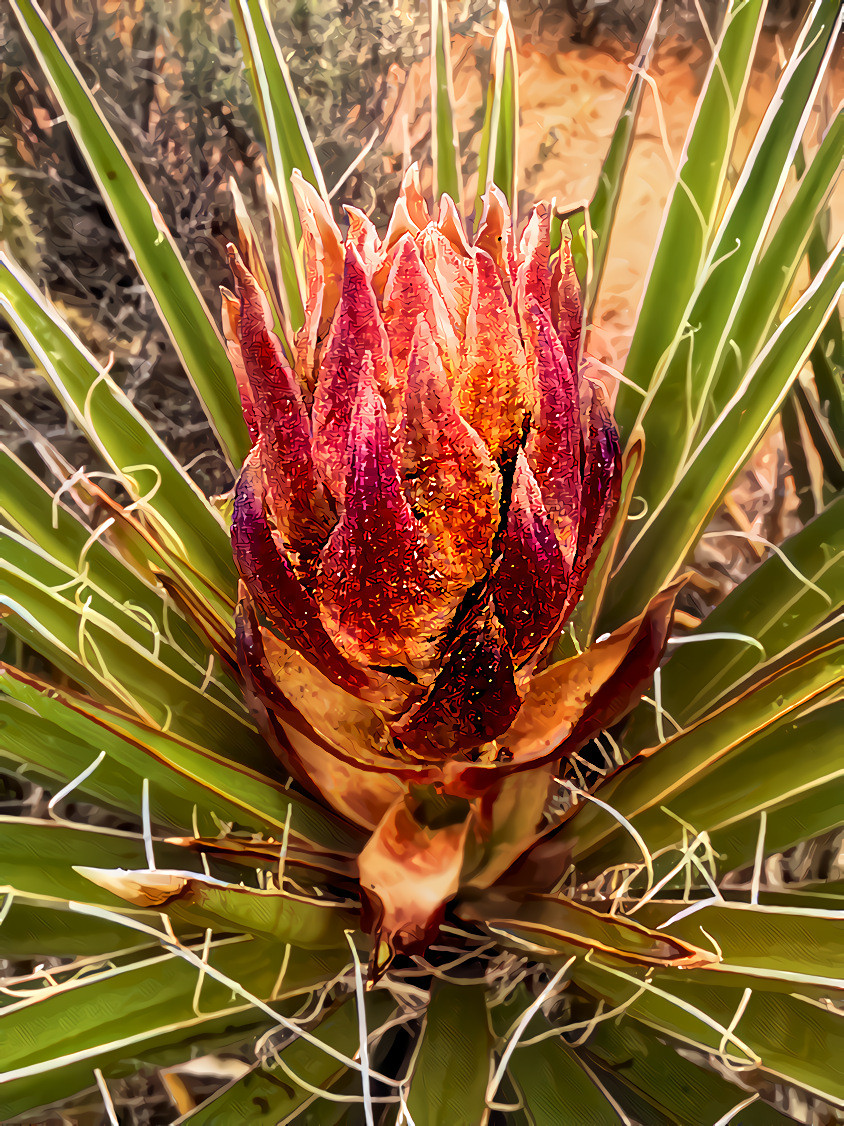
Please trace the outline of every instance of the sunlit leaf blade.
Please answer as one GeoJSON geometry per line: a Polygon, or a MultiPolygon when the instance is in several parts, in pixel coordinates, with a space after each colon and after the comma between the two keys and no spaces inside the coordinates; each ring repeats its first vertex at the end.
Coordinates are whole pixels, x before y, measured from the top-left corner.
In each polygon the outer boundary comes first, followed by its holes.
{"type": "Polygon", "coordinates": [[[652,512],[676,479],[677,472],[741,385],[745,373],[766,338],[799,264],[817,211],[831,188],[841,160],[844,130],[833,126],[764,256],[760,252],[814,102],[817,88],[830,58],[839,8],[836,0],[817,0],[785,69],[702,267],[694,296],[680,326],[680,335],[666,365],[657,372],[639,419],[645,433],[645,459],[635,489],[652,512]]]}
{"type": "Polygon", "coordinates": [[[107,546],[102,535],[96,535],[60,500],[56,500],[53,495],[9,450],[0,447],[0,519],[36,544],[58,564],[80,575],[120,605],[141,613],[145,620],[152,621],[163,636],[170,635],[175,645],[193,660],[208,664],[208,649],[174,608],[168,605],[162,591],[153,587],[107,546]]]}
{"type": "Polygon", "coordinates": [[[293,82],[272,24],[266,0],[234,0],[232,11],[254,100],[261,122],[274,189],[269,201],[276,241],[281,295],[291,327],[294,331],[302,324],[304,279],[298,247],[302,232],[290,175],[296,169],[318,190],[327,204],[327,193],[321,170],[293,86],[293,82]]]}
{"type": "Polygon", "coordinates": [[[239,696],[228,695],[222,686],[214,685],[211,692],[205,691],[213,673],[213,663],[192,662],[174,646],[154,633],[146,622],[114,604],[94,588],[82,589],[78,600],[73,594],[80,591],[79,578],[54,564],[35,548],[8,532],[0,533],[0,572],[3,588],[0,603],[10,614],[9,627],[73,679],[101,697],[151,724],[219,750],[238,745],[257,754],[261,742],[239,696]]]}
{"type": "MultiPolygon", "coordinates": [[[[706,250],[728,170],[728,162],[765,6],[764,0],[730,1],[724,20],[724,24],[687,139],[676,185],[669,199],[625,368],[626,377],[646,389],[657,375],[662,357],[682,328],[686,308],[697,280],[699,267],[706,250]]],[[[621,434],[628,439],[641,404],[638,395],[621,385],[615,411],[621,434]]]]}
{"type": "Polygon", "coordinates": [[[13,0],[12,7],[39,61],[114,220],[125,241],[186,370],[203,403],[210,422],[233,466],[239,466],[248,451],[248,440],[234,377],[222,340],[210,312],[156,206],[85,83],[35,0],[13,0]]]}
{"type": "Polygon", "coordinates": [[[452,198],[462,213],[462,178],[460,168],[459,138],[456,126],[448,10],[445,0],[430,0],[431,29],[432,158],[434,174],[434,194],[435,200],[446,193],[452,198]]]}
{"type": "Polygon", "coordinates": [[[234,594],[235,574],[228,535],[218,515],[124,394],[46,298],[9,258],[0,254],[0,309],[44,372],[59,400],[92,444],[112,467],[136,503],[142,518],[148,521],[161,541],[227,595],[234,594]]]}
{"type": "Polygon", "coordinates": [[[754,855],[761,839],[764,855],[774,855],[810,838],[835,830],[839,826],[844,805],[844,767],[841,762],[840,735],[844,711],[839,703],[809,713],[773,732],[750,741],[738,754],[672,803],[672,810],[707,833],[709,842],[717,854],[722,872],[747,864],[754,855]]]}
{"type": "Polygon", "coordinates": [[[623,106],[608,146],[595,191],[588,205],[566,216],[571,236],[571,252],[577,274],[585,288],[584,321],[588,324],[603,274],[617,210],[646,85],[645,78],[656,36],[662,5],[658,0],[638,50],[623,106]]]}
{"type": "Polygon", "coordinates": [[[266,0],[235,0],[232,9],[244,55],[244,64],[247,69],[261,119],[271,165],[278,187],[285,189],[293,213],[296,230],[300,232],[294,197],[289,182],[292,171],[297,168],[302,176],[316,188],[327,202],[327,194],[322,172],[295,93],[291,76],[271,22],[270,11],[266,0]]]}
{"type": "MultiPolygon", "coordinates": [[[[660,674],[662,707],[672,719],[684,727],[696,719],[721,696],[766,659],[772,659],[817,627],[844,598],[844,498],[838,498],[822,513],[783,544],[721,602],[683,644],[678,644],[660,674]]],[[[654,709],[643,703],[635,714],[631,730],[625,733],[625,746],[629,751],[655,742],[654,709]]]]}
{"type": "MultiPolygon", "coordinates": [[[[844,383],[841,378],[841,373],[844,369],[844,335],[840,311],[835,311],[831,316],[811,355],[812,368],[821,408],[833,434],[839,437],[844,433],[844,383]]],[[[807,258],[813,276],[821,269],[828,254],[828,229],[831,225],[829,209],[820,218],[809,241],[807,258]]]]}
{"type": "Polygon", "coordinates": [[[241,932],[309,949],[346,949],[345,931],[356,929],[358,921],[355,913],[330,902],[309,900],[279,891],[251,888],[200,875],[192,876],[182,871],[169,870],[158,864],[154,870],[134,868],[130,870],[84,865],[74,867],[81,876],[137,908],[160,911],[177,920],[204,929],[241,932]]]}
{"type": "MultiPolygon", "coordinates": [[[[789,992],[806,992],[808,987],[821,990],[821,995],[838,995],[844,988],[844,976],[837,957],[844,934],[844,913],[834,910],[773,907],[734,902],[727,904],[710,901],[696,909],[682,903],[647,903],[634,916],[650,926],[665,928],[661,932],[690,941],[704,941],[703,932],[709,937],[710,945],[716,946],[723,960],[714,971],[758,978],[759,987],[764,989],[770,984],[789,992]]],[[[697,980],[704,981],[704,975],[697,974],[697,980]]]]}
{"type": "Polygon", "coordinates": [[[69,909],[66,904],[56,900],[40,900],[34,897],[4,896],[0,892],[0,911],[4,915],[0,933],[0,957],[11,959],[35,959],[40,962],[46,957],[74,957],[97,958],[123,951],[154,945],[141,937],[127,933],[126,928],[117,923],[87,917],[69,909]]]}
{"type": "MultiPolygon", "coordinates": [[[[0,1036],[5,1044],[0,1082],[0,1104],[4,1118],[53,1102],[91,1085],[91,1068],[100,1067],[106,1076],[135,1070],[128,1058],[142,1056],[147,1047],[182,1046],[176,1057],[190,1058],[191,1045],[201,1046],[203,1037],[271,1020],[242,995],[233,997],[231,988],[177,955],[165,952],[123,966],[105,967],[78,980],[43,988],[36,996],[12,1003],[6,995],[0,1014],[0,1036]]],[[[302,1002],[295,998],[334,976],[344,963],[337,955],[290,952],[282,982],[279,978],[284,952],[278,945],[251,939],[229,939],[211,944],[207,964],[283,1014],[292,1015],[302,1002]]],[[[201,946],[193,954],[201,960],[201,946]]]]}
{"type": "Polygon", "coordinates": [[[476,1126],[485,1119],[485,1094],[488,1082],[491,1039],[485,999],[486,991],[484,985],[458,986],[444,982],[435,982],[421,1046],[414,1070],[407,1102],[415,1126],[476,1126]]]}
{"type": "MultiPolygon", "coordinates": [[[[146,863],[145,844],[140,835],[21,816],[0,817],[0,847],[3,857],[2,888],[32,898],[84,901],[122,910],[127,906],[123,899],[79,875],[72,865],[100,865],[108,863],[136,868],[146,863]]],[[[187,850],[168,844],[158,844],[155,850],[160,863],[182,867],[197,864],[198,858],[187,850]]],[[[132,940],[136,937],[125,931],[123,939],[132,940]]]]}
{"type": "MultiPolygon", "coordinates": [[[[603,1061],[621,1081],[639,1091],[655,1109],[669,1112],[672,1121],[687,1126],[708,1126],[725,1117],[748,1098],[746,1092],[709,1068],[697,1065],[679,1054],[673,1047],[629,1019],[598,1021],[584,1048],[589,1057],[603,1061]]],[[[794,1119],[757,1100],[742,1109],[736,1122],[744,1126],[790,1126],[794,1119]]]]}
{"type": "Polygon", "coordinates": [[[289,824],[291,842],[306,839],[336,851],[354,847],[359,839],[340,822],[310,802],[249,768],[161,731],[154,730],[82,698],[51,689],[34,678],[7,669],[0,674],[0,687],[11,699],[0,698],[0,712],[5,720],[0,747],[3,753],[20,762],[30,762],[49,775],[71,781],[94,764],[102,751],[106,756],[85,781],[83,791],[110,805],[139,813],[143,778],[148,779],[152,821],[189,833],[196,814],[199,832],[215,836],[226,821],[245,829],[278,838],[289,824]]]}
{"type": "MultiPolygon", "coordinates": [[[[638,826],[645,815],[668,821],[664,808],[673,808],[674,799],[722,761],[728,762],[737,749],[766,731],[787,725],[791,713],[833,693],[841,678],[841,640],[833,636],[818,643],[778,674],[774,674],[684,732],[656,748],[637,755],[599,787],[600,800],[612,807],[614,814],[587,801],[578,806],[570,821],[565,821],[563,831],[571,844],[571,859],[600,871],[624,839],[623,851],[629,851],[628,832],[615,815],[620,814],[638,826]],[[683,761],[683,772],[677,772],[676,762],[683,761]]],[[[682,826],[675,821],[671,840],[682,834],[682,826]]]]}
{"type": "Polygon", "coordinates": [[[170,620],[164,616],[160,626],[150,615],[103,592],[86,573],[61,565],[38,547],[0,524],[0,574],[4,579],[0,603],[9,615],[6,625],[73,679],[94,693],[165,726],[169,721],[174,730],[191,728],[195,737],[207,735],[212,744],[217,738],[215,727],[249,743],[253,729],[238,689],[228,677],[218,679],[217,659],[207,652],[196,658],[178,644],[170,628],[170,620]]]}
{"type": "MultiPolygon", "coordinates": [[[[137,835],[18,816],[0,818],[0,848],[4,859],[0,878],[4,901],[0,904],[3,920],[0,929],[0,953],[5,957],[85,955],[91,957],[152,942],[113,922],[81,916],[67,909],[69,899],[99,904],[140,919],[143,915],[130,909],[116,896],[84,879],[71,866],[74,862],[92,865],[114,863],[134,866],[145,863],[145,844],[137,835]]],[[[185,849],[158,842],[155,853],[161,862],[182,867],[197,864],[198,858],[185,849]]],[[[200,928],[193,926],[190,933],[198,933],[200,928]]]]}
{"type": "Polygon", "coordinates": [[[665,971],[658,971],[645,983],[643,971],[619,971],[580,959],[572,971],[575,981],[592,994],[604,998],[610,1007],[624,1006],[625,1019],[633,1019],[689,1045],[698,1045],[740,1065],[754,1063],[768,1073],[839,1103],[844,1097],[844,1083],[836,1062],[844,1048],[844,1023],[837,1012],[785,993],[753,992],[710,985],[681,983],[665,971]]]}
{"type": "Polygon", "coordinates": [[[513,31],[506,0],[499,0],[498,13],[498,24],[493,44],[484,122],[481,134],[477,197],[475,207],[475,227],[479,225],[483,209],[483,196],[491,185],[496,185],[504,194],[515,217],[517,202],[519,105],[517,58],[513,31]]]}
{"type": "MultiPolygon", "coordinates": [[[[346,1070],[336,1059],[322,1051],[316,1045],[300,1040],[295,1040],[277,1054],[275,1066],[256,1066],[179,1121],[187,1126],[221,1126],[225,1123],[248,1123],[252,1126],[278,1126],[308,1106],[319,1122],[325,1121],[323,1115],[332,1105],[313,1093],[310,1087],[328,1092],[346,1070]],[[309,1085],[304,1087],[299,1078],[309,1085]]],[[[323,1020],[313,1032],[316,1037],[347,1056],[354,1057],[359,1050],[359,1030],[355,1000],[346,1000],[323,1020]]],[[[366,996],[367,1025],[375,1029],[388,1019],[395,1005],[386,991],[370,991],[366,996]]]]}
{"type": "MultiPolygon", "coordinates": [[[[844,116],[839,114],[833,121],[800,179],[791,202],[756,262],[752,263],[741,281],[746,285],[740,301],[735,298],[735,316],[729,331],[730,347],[723,352],[718,375],[702,417],[705,423],[732,392],[740,365],[756,353],[767,337],[785,301],[819,218],[839,179],[844,151],[844,116]]],[[[750,181],[744,191],[752,195],[758,186],[750,181]]],[[[825,252],[817,267],[822,267],[827,256],[825,252]]]]}
{"type": "Polygon", "coordinates": [[[609,582],[603,620],[611,624],[642,605],[676,572],[693,543],[713,514],[730,481],[740,469],[771,420],[794,379],[806,361],[844,287],[844,238],[827,260],[823,268],[770,339],[704,437],[678,471],[670,490],[653,510],[635,526],[638,530],[609,582]]]}

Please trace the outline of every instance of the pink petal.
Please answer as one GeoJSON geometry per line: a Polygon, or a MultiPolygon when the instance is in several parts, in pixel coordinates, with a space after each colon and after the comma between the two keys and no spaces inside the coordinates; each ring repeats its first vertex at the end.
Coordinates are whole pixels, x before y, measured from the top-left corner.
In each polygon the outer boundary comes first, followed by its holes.
{"type": "Polygon", "coordinates": [[[254,403],[254,416],[260,440],[258,447],[269,493],[268,498],[282,543],[294,553],[311,554],[325,542],[333,520],[321,485],[317,480],[311,453],[310,425],[296,378],[286,363],[278,341],[271,329],[271,315],[263,293],[232,247],[230,254],[231,267],[236,276],[240,307],[238,326],[242,360],[254,403]]]}
{"type": "Polygon", "coordinates": [[[544,203],[539,203],[533,209],[520,243],[520,255],[522,262],[518,270],[519,284],[522,299],[527,307],[533,299],[548,313],[551,308],[551,272],[549,264],[550,254],[550,209],[544,203]]]}
{"type": "Polygon", "coordinates": [[[426,699],[408,719],[394,728],[397,738],[411,748],[429,755],[449,755],[479,747],[503,734],[513,722],[521,703],[515,684],[513,664],[500,623],[488,610],[475,618],[456,641],[426,699]]]}
{"type": "Polygon", "coordinates": [[[591,408],[588,420],[588,447],[584,469],[581,499],[581,520],[578,532],[577,553],[569,596],[569,609],[573,608],[583,591],[591,569],[610,530],[617,511],[621,488],[622,462],[619,438],[603,386],[588,379],[583,386],[591,391],[591,408]]]}
{"type": "Polygon", "coordinates": [[[535,373],[537,400],[535,423],[526,446],[527,458],[538,484],[544,504],[550,516],[566,562],[570,568],[574,560],[580,514],[582,439],[579,396],[573,376],[560,341],[547,315],[532,297],[524,314],[526,351],[535,373]]]}
{"type": "Polygon", "coordinates": [[[475,247],[488,253],[495,264],[502,282],[509,293],[510,287],[516,282],[516,268],[514,238],[511,213],[503,192],[497,186],[492,185],[485,196],[480,226],[475,239],[475,247]]]}
{"type": "Polygon", "coordinates": [[[384,288],[383,305],[383,318],[390,344],[391,356],[399,388],[403,390],[406,380],[411,347],[420,317],[424,320],[433,338],[438,343],[441,353],[452,367],[457,364],[458,342],[445,304],[423,264],[417,246],[410,234],[403,236],[396,247],[392,265],[384,288]]]}
{"type": "Polygon", "coordinates": [[[415,236],[432,221],[421,190],[417,163],[413,163],[404,174],[400,190],[383,243],[383,249],[390,249],[404,234],[409,233],[415,236]]]}
{"type": "Polygon", "coordinates": [[[445,303],[458,336],[463,338],[472,298],[474,265],[473,256],[465,256],[457,251],[447,236],[433,225],[429,225],[417,238],[425,266],[435,283],[445,303]]]}
{"type": "Polygon", "coordinates": [[[467,240],[464,226],[456,205],[450,196],[446,194],[440,200],[436,226],[439,230],[449,241],[458,254],[464,257],[470,255],[470,247],[467,240]]]}
{"type": "Polygon", "coordinates": [[[380,250],[380,243],[375,226],[367,216],[360,209],[347,205],[344,209],[347,215],[349,223],[347,241],[355,246],[364,264],[370,271],[374,270],[380,250]]]}
{"type": "Polygon", "coordinates": [[[419,322],[410,358],[402,433],[399,445],[406,494],[428,535],[431,557],[444,580],[446,595],[454,604],[489,571],[493,542],[500,520],[501,475],[478,436],[459,414],[434,338],[425,320],[419,322]]]}
{"type": "Polygon", "coordinates": [[[562,553],[541,497],[540,490],[523,451],[518,451],[507,521],[501,538],[502,558],[492,584],[497,616],[502,622],[513,659],[517,665],[538,650],[558,627],[566,600],[570,568],[562,553]]]}
{"type": "Polygon", "coordinates": [[[263,492],[257,458],[254,452],[247,461],[236,486],[232,527],[232,545],[236,565],[249,595],[260,609],[291,645],[336,683],[353,691],[368,684],[365,673],[351,665],[337,649],[323,627],[315,601],[298,580],[290,562],[272,534],[263,509],[263,492]]]}
{"type": "Polygon", "coordinates": [[[552,275],[551,303],[552,319],[563,346],[572,371],[577,373],[579,365],[580,338],[582,330],[583,314],[580,285],[573,263],[569,242],[564,240],[553,266],[552,275]]]}
{"type": "Polygon", "coordinates": [[[319,193],[295,170],[292,179],[302,229],[305,252],[306,301],[304,322],[296,337],[295,346],[298,367],[303,376],[309,394],[312,393],[320,344],[324,339],[340,297],[344,258],[341,233],[319,193]]]}
{"type": "Polygon", "coordinates": [[[312,415],[314,460],[322,477],[335,497],[340,500],[344,498],[349,460],[349,431],[365,355],[370,354],[379,391],[387,399],[389,416],[392,421],[400,414],[395,392],[395,379],[389,353],[389,343],[373,289],[360,255],[352,244],[346,247],[345,269],[341,302],[325,348],[316,389],[312,415]]]}
{"type": "Polygon", "coordinates": [[[425,536],[404,496],[391,447],[385,405],[367,365],[361,379],[350,432],[350,458],[344,512],[322,553],[319,581],[324,622],[338,645],[354,659],[377,666],[412,665],[430,655],[443,624],[432,620],[431,608],[432,586],[426,554],[425,536]]]}
{"type": "Polygon", "coordinates": [[[461,414],[484,440],[492,457],[498,459],[513,453],[521,438],[525,417],[529,410],[531,394],[526,360],[515,315],[491,258],[482,251],[476,253],[476,265],[471,305],[467,321],[465,345],[465,358],[461,373],[459,397],[461,414]]]}
{"type": "Polygon", "coordinates": [[[242,408],[252,444],[258,439],[258,428],[255,405],[248,379],[241,349],[239,332],[240,312],[240,301],[227,287],[221,287],[223,325],[227,351],[236,380],[242,408]]]}

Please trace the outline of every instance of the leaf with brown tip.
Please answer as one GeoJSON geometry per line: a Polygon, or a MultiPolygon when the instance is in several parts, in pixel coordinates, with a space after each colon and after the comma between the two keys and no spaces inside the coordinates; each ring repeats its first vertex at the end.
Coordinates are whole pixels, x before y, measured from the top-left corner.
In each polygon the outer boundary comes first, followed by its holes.
{"type": "Polygon", "coordinates": [[[488,895],[472,903],[461,904],[457,910],[461,918],[488,925],[495,933],[506,932],[521,941],[520,949],[524,950],[523,939],[546,952],[565,956],[582,948],[637,964],[691,969],[712,966],[718,959],[712,953],[660,931],[654,931],[622,916],[608,914],[567,898],[531,894],[512,903],[503,896],[488,895]]]}

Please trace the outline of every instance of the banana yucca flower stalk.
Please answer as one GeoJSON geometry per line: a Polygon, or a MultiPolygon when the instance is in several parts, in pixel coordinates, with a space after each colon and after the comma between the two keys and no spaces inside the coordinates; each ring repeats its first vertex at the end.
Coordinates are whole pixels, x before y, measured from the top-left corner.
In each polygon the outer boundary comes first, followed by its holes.
{"type": "Polygon", "coordinates": [[[575,606],[618,508],[621,474],[619,439],[603,386],[590,375],[590,358],[579,359],[583,309],[567,243],[551,255],[550,208],[536,205],[517,244],[505,196],[492,186],[474,244],[468,244],[455,204],[446,196],[432,222],[413,167],[407,174],[383,241],[365,215],[349,208],[346,240],[316,191],[299,178],[295,184],[307,254],[307,305],[290,364],[274,332],[270,300],[234,248],[229,249],[237,294],[223,292],[229,345],[252,441],[235,493],[232,539],[241,582],[238,627],[240,664],[263,710],[263,726],[295,778],[373,834],[359,861],[372,921],[390,949],[417,949],[435,933],[444,902],[466,881],[487,884],[535,837],[558,763],[625,710],[661,655],[673,597],[660,596],[638,620],[579,657],[549,665],[550,650],[575,606]]]}

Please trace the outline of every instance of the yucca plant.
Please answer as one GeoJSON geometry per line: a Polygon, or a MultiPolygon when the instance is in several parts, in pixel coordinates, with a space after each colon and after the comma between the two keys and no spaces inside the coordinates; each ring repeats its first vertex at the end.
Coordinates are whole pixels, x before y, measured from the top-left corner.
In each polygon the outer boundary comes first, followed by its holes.
{"type": "Polygon", "coordinates": [[[816,251],[843,150],[840,115],[807,161],[800,145],[841,24],[837,2],[813,3],[744,164],[732,168],[733,142],[764,11],[762,0],[729,4],[669,201],[623,374],[590,359],[588,339],[656,25],[652,20],[593,201],[568,215],[540,203],[518,223],[518,81],[513,34],[505,7],[497,15],[473,219],[467,216],[454,120],[445,3],[431,5],[433,201],[410,168],[386,232],[352,209],[341,234],[263,0],[234,0],[233,13],[265,138],[271,241],[264,246],[235,191],[240,236],[219,320],[206,306],[154,204],[35,0],[11,3],[197,392],[237,481],[230,495],[206,499],[34,282],[7,255],[0,274],[2,312],[120,488],[110,489],[39,441],[53,491],[6,450],[0,480],[4,621],[20,659],[0,673],[0,752],[8,766],[49,790],[48,819],[2,817],[2,954],[20,969],[4,983],[0,1019],[2,1120],[35,1122],[50,1105],[72,1120],[111,1119],[120,1076],[237,1049],[246,1061],[235,1078],[177,1119],[200,1123],[735,1123],[831,1121],[841,1105],[841,884],[776,880],[776,857],[837,827],[844,798],[834,727],[841,710],[841,500],[833,500],[699,622],[685,570],[696,544],[792,389],[827,440],[841,411],[835,317],[844,275],[842,248],[816,251]],[[795,300],[792,289],[812,239],[811,280],[795,300]]]}

